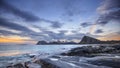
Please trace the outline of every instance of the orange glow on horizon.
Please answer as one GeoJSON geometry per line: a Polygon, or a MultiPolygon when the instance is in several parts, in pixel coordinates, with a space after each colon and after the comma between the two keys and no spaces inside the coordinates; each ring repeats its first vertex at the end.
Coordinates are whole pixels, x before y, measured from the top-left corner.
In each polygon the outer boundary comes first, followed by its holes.
{"type": "Polygon", "coordinates": [[[101,41],[113,40],[120,40],[120,36],[116,36],[112,37],[100,37],[97,39],[103,40],[101,41]]]}
{"type": "MultiPolygon", "coordinates": [[[[0,43],[19,43],[17,44],[21,43],[19,44],[24,43],[31,42],[26,40],[32,40],[28,37],[24,37],[16,36],[9,36],[7,37],[0,37],[0,43]]],[[[34,42],[33,41],[33,43],[34,43],[34,42]]]]}
{"type": "Polygon", "coordinates": [[[24,43],[24,40],[17,38],[0,38],[0,43],[24,43]]]}

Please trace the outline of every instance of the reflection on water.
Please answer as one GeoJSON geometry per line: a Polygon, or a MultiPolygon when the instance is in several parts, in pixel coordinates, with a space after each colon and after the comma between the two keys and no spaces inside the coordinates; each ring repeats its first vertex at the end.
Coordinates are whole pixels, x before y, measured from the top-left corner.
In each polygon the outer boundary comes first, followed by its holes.
{"type": "Polygon", "coordinates": [[[25,53],[18,50],[13,50],[15,51],[10,51],[2,52],[1,50],[0,55],[1,56],[12,56],[20,54],[24,54],[25,53]]]}

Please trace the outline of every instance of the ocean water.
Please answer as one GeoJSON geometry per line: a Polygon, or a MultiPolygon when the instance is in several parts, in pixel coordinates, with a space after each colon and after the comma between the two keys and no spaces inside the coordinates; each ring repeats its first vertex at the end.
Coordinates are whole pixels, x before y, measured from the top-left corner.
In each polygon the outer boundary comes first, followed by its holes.
{"type": "Polygon", "coordinates": [[[62,51],[77,47],[84,46],[86,45],[0,45],[0,56],[11,56],[16,55],[29,53],[40,52],[49,53],[53,53],[62,52],[62,51]]]}
{"type": "Polygon", "coordinates": [[[40,55],[42,57],[43,56],[44,57],[50,55],[57,54],[70,50],[72,48],[84,46],[87,46],[85,45],[0,45],[0,68],[4,67],[11,64],[12,62],[12,64],[22,62],[30,61],[31,60],[29,56],[32,55],[40,55]]]}

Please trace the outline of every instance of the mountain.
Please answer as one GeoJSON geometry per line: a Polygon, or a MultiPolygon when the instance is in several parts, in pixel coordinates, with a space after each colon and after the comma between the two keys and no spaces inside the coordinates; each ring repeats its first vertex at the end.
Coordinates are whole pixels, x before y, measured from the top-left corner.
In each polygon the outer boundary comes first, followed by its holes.
{"type": "Polygon", "coordinates": [[[57,41],[53,41],[49,42],[43,41],[38,41],[37,45],[48,45],[61,44],[79,44],[75,42],[71,42],[73,41],[69,42],[57,41]]]}
{"type": "Polygon", "coordinates": [[[84,36],[80,42],[80,44],[95,44],[98,43],[96,44],[101,43],[103,42],[99,40],[88,36],[84,36]]]}
{"type": "Polygon", "coordinates": [[[120,44],[120,40],[116,40],[104,41],[99,40],[92,37],[86,36],[84,36],[80,42],[79,44],[120,44]]]}
{"type": "Polygon", "coordinates": [[[58,41],[60,40],[56,41],[47,42],[45,41],[38,41],[37,45],[48,45],[61,44],[120,44],[120,40],[116,41],[118,40],[105,41],[103,41],[93,38],[94,37],[84,36],[80,42],[78,43],[71,41],[72,42],[65,41],[67,42],[62,41],[58,41]]]}

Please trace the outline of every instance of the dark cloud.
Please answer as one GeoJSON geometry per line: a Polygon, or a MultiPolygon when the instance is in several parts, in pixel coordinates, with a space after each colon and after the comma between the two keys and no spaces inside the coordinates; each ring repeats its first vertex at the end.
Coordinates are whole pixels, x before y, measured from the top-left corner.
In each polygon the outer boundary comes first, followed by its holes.
{"type": "Polygon", "coordinates": [[[111,21],[113,21],[120,22],[120,10],[116,10],[118,11],[111,12],[107,14],[101,15],[97,21],[98,24],[104,25],[110,22],[111,21]]]}
{"type": "Polygon", "coordinates": [[[59,21],[54,21],[43,19],[40,20],[43,21],[47,23],[49,23],[52,25],[49,25],[53,28],[61,28],[62,27],[64,23],[60,23],[59,21]]]}
{"type": "MultiPolygon", "coordinates": [[[[23,37],[29,37],[33,39],[34,40],[45,40],[50,41],[52,39],[60,39],[65,37],[65,33],[64,35],[65,31],[61,31],[60,33],[54,33],[53,31],[49,31],[45,29],[39,27],[33,26],[36,28],[38,28],[42,31],[40,32],[36,32],[31,30],[24,26],[20,25],[16,23],[10,22],[9,20],[2,18],[0,18],[0,24],[1,28],[4,27],[10,29],[17,30],[18,31],[22,31],[19,33],[15,33],[8,30],[9,31],[4,30],[0,30],[0,35],[8,36],[11,35],[13,36],[16,35],[23,37]]],[[[58,28],[58,27],[59,26],[55,27],[58,28]]]]}
{"type": "Polygon", "coordinates": [[[91,22],[84,22],[80,24],[80,26],[85,27],[91,26],[92,25],[91,22]]]}
{"type": "Polygon", "coordinates": [[[6,36],[11,35],[17,35],[17,33],[15,33],[8,31],[4,30],[0,30],[0,37],[2,35],[6,36]]]}
{"type": "Polygon", "coordinates": [[[101,13],[105,13],[106,11],[116,9],[120,8],[120,0],[104,0],[101,5],[102,6],[98,7],[98,11],[101,13]]]}
{"type": "MultiPolygon", "coordinates": [[[[46,30],[42,30],[42,32],[39,32],[39,33],[31,31],[32,32],[26,31],[21,32],[23,33],[14,33],[9,31],[1,30],[0,31],[0,35],[8,36],[11,35],[13,36],[16,35],[23,37],[29,37],[33,40],[39,41],[40,40],[52,41],[54,38],[54,40],[58,40],[65,39],[69,41],[74,40],[74,39],[81,40],[84,35],[88,35],[91,36],[91,34],[90,34],[79,33],[75,31],[71,31],[76,33],[68,35],[65,34],[69,31],[65,30],[61,30],[57,33],[56,33],[52,31],[46,30]]],[[[93,36],[93,35],[92,34],[92,36],[93,36]]]]}
{"type": "Polygon", "coordinates": [[[63,33],[64,33],[64,34],[68,32],[68,30],[61,30],[58,32],[63,33]]]}
{"type": "Polygon", "coordinates": [[[63,24],[63,23],[56,22],[52,22],[52,23],[51,27],[54,28],[61,28],[63,24]]]}
{"type": "Polygon", "coordinates": [[[82,37],[82,36],[86,35],[82,33],[75,33],[71,35],[66,35],[65,33],[69,32],[66,30],[62,30],[60,31],[58,32],[60,33],[56,33],[51,31],[45,31],[42,33],[48,34],[49,40],[50,42],[52,39],[57,40],[65,39],[71,41],[69,40],[78,39],[80,40],[82,37]]]}
{"type": "MultiPolygon", "coordinates": [[[[29,37],[35,40],[47,40],[49,41],[53,39],[59,40],[62,39],[70,40],[75,39],[81,40],[80,39],[86,34],[80,33],[77,31],[75,30],[70,32],[74,33],[70,35],[66,35],[66,33],[69,31],[65,30],[62,30],[57,33],[53,32],[54,31],[45,30],[39,27],[36,27],[42,30],[40,31],[42,32],[35,32],[31,30],[24,26],[18,24],[14,22],[9,22],[11,21],[1,18],[0,19],[0,26],[7,28],[16,30],[21,31],[23,32],[19,33],[14,33],[10,31],[0,30],[0,35],[17,35],[22,37],[23,36],[29,37]]],[[[21,7],[21,9],[19,9],[15,6],[11,5],[6,1],[8,0],[2,1],[4,0],[0,0],[0,14],[2,10],[3,13],[10,13],[14,15],[19,17],[28,22],[33,22],[38,21],[36,22],[43,21],[47,23],[50,23],[50,27],[55,28],[60,28],[62,27],[64,23],[60,23],[59,21],[53,21],[45,19],[40,18],[29,12],[23,11],[21,7]]],[[[69,17],[71,17],[79,15],[81,13],[81,9],[78,8],[80,8],[79,3],[80,5],[80,0],[65,0],[63,1],[67,1],[63,3],[65,4],[61,4],[64,6],[65,14],[66,15],[69,17]]],[[[80,25],[83,27],[87,27],[91,25],[93,25],[88,22],[85,22],[80,25]]],[[[99,22],[104,24],[104,22],[103,21],[99,22]]],[[[112,13],[115,15],[118,15],[114,13],[112,13]]],[[[107,15],[105,15],[105,17],[106,19],[106,16],[109,16],[107,15]]],[[[39,26],[43,25],[41,24],[39,25],[37,26],[39,26]]],[[[101,14],[102,18],[104,17],[101,14]]],[[[96,32],[99,33],[100,33],[100,31],[96,32]]],[[[105,23],[109,20],[107,19],[104,20],[108,20],[105,23]]],[[[52,4],[52,1],[51,2],[52,4]]]]}
{"type": "Polygon", "coordinates": [[[82,23],[81,26],[83,27],[87,27],[93,25],[102,25],[103,26],[107,24],[111,21],[113,21],[119,23],[120,21],[120,0],[104,0],[101,5],[101,6],[98,7],[97,10],[99,14],[100,15],[96,21],[96,23],[94,24],[89,24],[89,22],[82,23]]]}
{"type": "Polygon", "coordinates": [[[48,20],[46,19],[40,18],[31,13],[21,10],[16,7],[11,5],[5,1],[4,0],[0,0],[0,13],[10,13],[14,14],[14,15],[19,17],[26,21],[31,22],[39,21],[43,21],[47,23],[50,23],[51,25],[51,27],[56,28],[60,28],[62,25],[62,23],[55,21],[48,20]]]}
{"type": "Polygon", "coordinates": [[[96,30],[94,33],[99,34],[99,33],[103,33],[104,31],[101,29],[96,30]]]}
{"type": "Polygon", "coordinates": [[[21,31],[27,31],[31,32],[31,30],[26,27],[22,26],[18,24],[7,21],[7,19],[1,18],[0,19],[0,26],[5,27],[7,28],[16,30],[21,31]]]}
{"type": "Polygon", "coordinates": [[[22,18],[26,21],[30,21],[28,22],[33,21],[31,22],[35,21],[38,21],[39,19],[40,18],[36,16],[31,13],[23,11],[17,8],[16,7],[9,4],[3,0],[0,0],[0,7],[3,11],[7,13],[11,13],[17,16],[22,18]]]}
{"type": "Polygon", "coordinates": [[[78,31],[77,30],[73,30],[70,32],[74,33],[78,33],[78,31]]]}
{"type": "Polygon", "coordinates": [[[64,34],[68,32],[69,31],[64,30],[66,31],[62,30],[64,31],[60,31],[59,33],[55,33],[50,31],[46,32],[49,36],[50,41],[49,39],[50,42],[51,40],[52,39],[57,40],[66,39],[64,40],[70,41],[76,39],[81,40],[82,38],[85,34],[81,33],[76,33],[69,35],[64,34]]]}
{"type": "Polygon", "coordinates": [[[110,22],[111,21],[113,21],[120,22],[120,0],[104,0],[104,1],[100,7],[97,8],[99,9],[97,9],[100,15],[100,16],[97,21],[98,24],[104,25],[110,22]]]}

